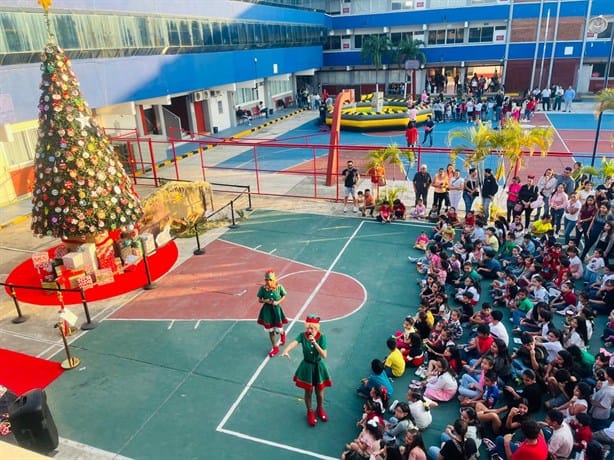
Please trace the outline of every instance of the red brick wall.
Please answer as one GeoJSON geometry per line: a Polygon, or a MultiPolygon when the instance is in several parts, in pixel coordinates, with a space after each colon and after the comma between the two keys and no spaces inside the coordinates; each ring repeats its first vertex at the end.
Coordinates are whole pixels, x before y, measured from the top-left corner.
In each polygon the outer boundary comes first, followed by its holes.
{"type": "MultiPolygon", "coordinates": [[[[507,92],[519,92],[522,94],[526,88],[532,89],[535,86],[539,85],[538,81],[541,64],[541,59],[537,60],[535,72],[535,83],[531,84],[530,80],[532,67],[532,60],[516,60],[508,61],[508,66],[506,72],[505,88],[507,92]]],[[[574,80],[576,75],[579,63],[578,59],[558,59],[554,61],[551,83],[556,84],[566,87],[574,84],[574,80]]],[[[542,88],[546,83],[549,70],[550,60],[545,58],[543,67],[542,80],[542,88]]]]}

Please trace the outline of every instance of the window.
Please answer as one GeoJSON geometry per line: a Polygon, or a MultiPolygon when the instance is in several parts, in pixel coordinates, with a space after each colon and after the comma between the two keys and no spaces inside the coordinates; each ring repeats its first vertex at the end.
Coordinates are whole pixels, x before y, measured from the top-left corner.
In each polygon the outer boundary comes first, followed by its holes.
{"type": "Polygon", "coordinates": [[[12,133],[14,141],[10,143],[6,143],[0,142],[0,151],[4,150],[6,153],[6,157],[9,167],[31,162],[34,159],[38,137],[37,132],[38,127],[32,127],[32,128],[12,133]]]}
{"type": "Polygon", "coordinates": [[[464,29],[462,28],[455,28],[453,29],[448,29],[447,32],[446,43],[448,44],[463,43],[464,41],[464,29]]]}
{"type": "Polygon", "coordinates": [[[354,48],[358,49],[362,49],[363,35],[355,35],[354,38],[354,48]]]}
{"type": "Polygon", "coordinates": [[[493,36],[494,28],[491,26],[486,26],[484,27],[475,27],[469,28],[469,40],[468,38],[469,43],[489,42],[493,42],[493,36]]]}
{"type": "Polygon", "coordinates": [[[341,37],[339,36],[329,36],[327,41],[324,46],[324,50],[340,50],[341,48],[341,37]]]}
{"type": "Polygon", "coordinates": [[[445,44],[446,35],[446,31],[447,30],[444,29],[440,30],[429,30],[428,33],[427,43],[430,45],[438,45],[445,44]]]}

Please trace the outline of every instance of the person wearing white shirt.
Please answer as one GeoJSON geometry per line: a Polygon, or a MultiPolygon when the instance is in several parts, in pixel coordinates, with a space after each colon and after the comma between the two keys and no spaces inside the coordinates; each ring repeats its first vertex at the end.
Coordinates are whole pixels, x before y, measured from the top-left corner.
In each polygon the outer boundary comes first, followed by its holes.
{"type": "MultiPolygon", "coordinates": [[[[545,425],[552,430],[552,434],[548,442],[548,452],[558,459],[568,459],[573,448],[574,442],[574,435],[569,425],[564,420],[564,415],[560,410],[552,409],[547,412],[545,425]]],[[[543,426],[545,422],[538,422],[543,426]]]]}
{"type": "Polygon", "coordinates": [[[489,325],[491,335],[500,338],[505,344],[509,346],[509,335],[505,326],[501,321],[503,318],[503,313],[498,310],[494,310],[491,314],[492,319],[489,325]]]}

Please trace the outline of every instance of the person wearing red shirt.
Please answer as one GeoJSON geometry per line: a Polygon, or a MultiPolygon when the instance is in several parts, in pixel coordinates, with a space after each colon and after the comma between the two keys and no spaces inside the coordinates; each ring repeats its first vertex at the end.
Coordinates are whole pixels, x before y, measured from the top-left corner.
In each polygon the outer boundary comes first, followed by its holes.
{"type": "Polygon", "coordinates": [[[377,216],[377,220],[383,223],[390,223],[392,218],[392,209],[389,202],[385,200],[381,205],[379,209],[379,215],[377,216]]]}
{"type": "Polygon", "coordinates": [[[509,433],[502,437],[498,436],[496,447],[493,442],[485,438],[484,443],[493,454],[495,450],[503,460],[547,460],[548,456],[548,447],[540,428],[536,421],[530,419],[523,422],[521,426],[521,430],[526,440],[519,443],[512,442],[513,433],[509,433]]]}
{"type": "Polygon", "coordinates": [[[405,134],[406,139],[407,143],[407,146],[411,148],[415,148],[418,143],[418,139],[419,133],[417,127],[416,129],[416,124],[414,121],[410,121],[407,127],[405,134]]]}

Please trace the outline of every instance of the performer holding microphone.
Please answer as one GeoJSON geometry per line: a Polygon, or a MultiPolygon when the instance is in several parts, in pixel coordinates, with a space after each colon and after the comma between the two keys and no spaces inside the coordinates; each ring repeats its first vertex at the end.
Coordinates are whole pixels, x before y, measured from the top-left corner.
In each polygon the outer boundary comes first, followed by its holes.
{"type": "Polygon", "coordinates": [[[316,315],[309,315],[305,321],[305,332],[300,333],[286,348],[281,355],[289,358],[289,354],[300,342],[303,352],[303,358],[296,371],[293,379],[297,387],[304,389],[304,398],[307,411],[307,421],[310,426],[316,426],[316,414],[324,422],[328,421],[328,417],[323,407],[325,388],[333,385],[325,361],[327,354],[327,339],[320,331],[320,318],[316,315]],[[312,395],[315,388],[316,394],[316,402],[317,406],[315,414],[312,408],[312,395]]]}

